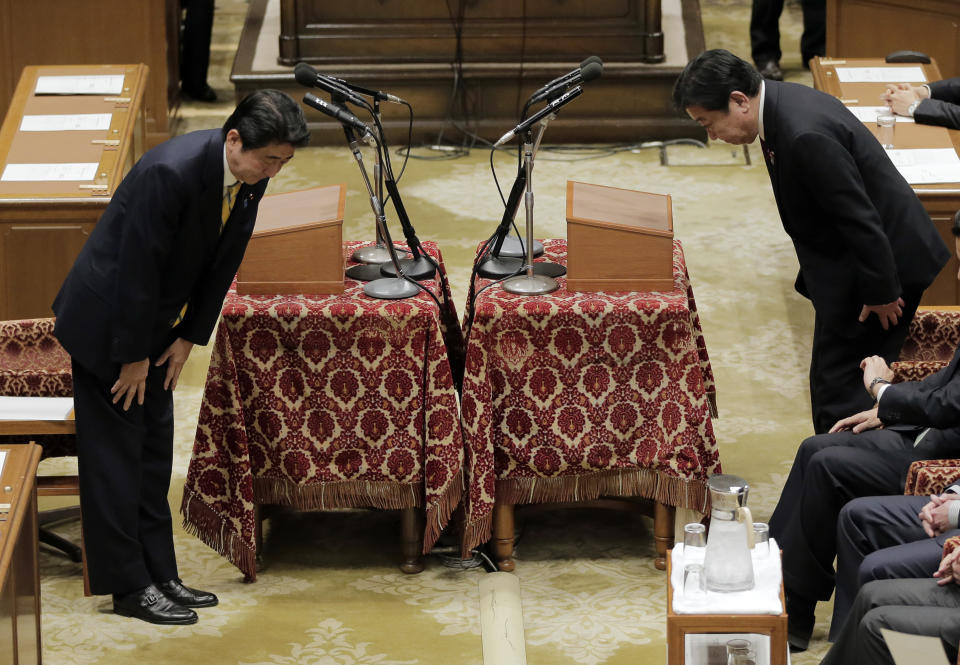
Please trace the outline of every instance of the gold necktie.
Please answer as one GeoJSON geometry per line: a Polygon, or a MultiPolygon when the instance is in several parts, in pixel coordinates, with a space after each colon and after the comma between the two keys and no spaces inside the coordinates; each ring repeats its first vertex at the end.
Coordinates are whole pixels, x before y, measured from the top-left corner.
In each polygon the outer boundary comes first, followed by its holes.
{"type": "MultiPolygon", "coordinates": [[[[237,181],[226,188],[226,192],[222,200],[221,216],[220,233],[222,234],[224,228],[229,217],[242,183],[237,181]]],[[[177,325],[185,318],[189,303],[184,303],[179,313],[173,322],[172,327],[177,325]]]]}
{"type": "Polygon", "coordinates": [[[223,197],[221,215],[221,221],[220,232],[222,232],[229,217],[242,183],[238,181],[227,187],[225,196],[223,197]]]}

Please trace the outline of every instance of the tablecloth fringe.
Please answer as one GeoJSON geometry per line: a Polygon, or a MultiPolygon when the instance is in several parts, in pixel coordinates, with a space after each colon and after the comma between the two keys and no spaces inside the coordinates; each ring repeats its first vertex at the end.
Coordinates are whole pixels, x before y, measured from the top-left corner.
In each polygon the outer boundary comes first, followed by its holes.
{"type": "Polygon", "coordinates": [[[256,580],[255,550],[230,528],[226,520],[207,505],[189,487],[185,487],[180,511],[184,517],[182,525],[185,531],[195,536],[242,571],[248,581],[256,580]]]}
{"type": "MultiPolygon", "coordinates": [[[[709,511],[705,480],[677,478],[651,469],[613,469],[590,474],[531,478],[516,478],[496,481],[496,500],[516,505],[543,503],[588,501],[602,497],[617,496],[628,496],[648,498],[670,506],[687,508],[703,513],[709,511]]],[[[464,550],[468,551],[491,538],[492,532],[492,513],[478,520],[468,522],[465,529],[464,550]]]]}
{"type": "Polygon", "coordinates": [[[589,474],[498,480],[496,486],[496,499],[517,505],[536,503],[588,501],[605,496],[638,496],[655,500],[668,505],[692,509],[701,512],[707,511],[705,481],[680,478],[666,475],[651,469],[612,469],[589,474]]]}
{"type": "Polygon", "coordinates": [[[401,483],[381,481],[366,481],[360,480],[314,483],[307,485],[299,485],[285,479],[271,478],[253,478],[254,501],[261,504],[268,503],[290,506],[302,511],[344,508],[374,508],[388,510],[396,510],[411,507],[423,508],[424,504],[422,483],[401,483]]]}
{"type": "Polygon", "coordinates": [[[428,554],[448,523],[454,511],[461,501],[464,489],[463,472],[459,471],[451,481],[435,503],[426,509],[426,526],[424,536],[423,554],[428,554]]]}

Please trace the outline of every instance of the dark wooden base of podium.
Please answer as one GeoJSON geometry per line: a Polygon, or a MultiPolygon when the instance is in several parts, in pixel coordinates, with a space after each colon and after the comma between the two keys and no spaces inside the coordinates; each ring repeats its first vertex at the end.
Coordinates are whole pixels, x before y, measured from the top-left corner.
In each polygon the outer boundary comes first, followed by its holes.
{"type": "MultiPolygon", "coordinates": [[[[382,89],[409,101],[414,110],[413,145],[436,143],[441,135],[445,143],[462,143],[465,131],[493,142],[516,124],[523,97],[570,68],[570,62],[523,62],[465,62],[462,67],[463,107],[451,115],[451,93],[455,84],[452,63],[397,63],[385,64],[325,63],[317,68],[367,88],[382,89]]],[[[564,108],[550,125],[545,138],[547,143],[633,142],[691,137],[706,141],[705,131],[672,107],[671,90],[685,62],[675,65],[617,61],[605,58],[602,78],[588,83],[582,96],[564,108]]],[[[255,71],[253,65],[256,45],[263,23],[266,0],[252,0],[231,75],[238,98],[263,87],[279,88],[299,100],[307,90],[295,82],[292,67],[277,65],[270,70],[255,71]]],[[[694,55],[705,49],[698,0],[681,0],[687,53],[694,55]]],[[[312,134],[312,145],[339,145],[345,143],[341,125],[312,109],[305,109],[312,134]]],[[[408,116],[406,108],[386,103],[382,108],[384,130],[392,145],[407,141],[408,116]]]]}

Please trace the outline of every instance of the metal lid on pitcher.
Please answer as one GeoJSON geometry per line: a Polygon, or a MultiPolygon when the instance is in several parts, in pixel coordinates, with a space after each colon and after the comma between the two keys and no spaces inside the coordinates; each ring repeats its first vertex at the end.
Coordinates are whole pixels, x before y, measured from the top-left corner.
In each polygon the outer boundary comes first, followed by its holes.
{"type": "Polygon", "coordinates": [[[743,478],[729,474],[714,474],[708,480],[708,488],[710,492],[711,504],[713,509],[732,511],[746,504],[749,486],[743,478]]]}

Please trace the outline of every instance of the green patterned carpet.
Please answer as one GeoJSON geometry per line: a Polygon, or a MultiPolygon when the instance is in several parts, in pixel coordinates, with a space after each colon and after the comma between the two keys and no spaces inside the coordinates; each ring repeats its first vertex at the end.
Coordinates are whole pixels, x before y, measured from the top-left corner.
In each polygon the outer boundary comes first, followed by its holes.
{"type": "MultiPolygon", "coordinates": [[[[48,664],[199,663],[258,665],[481,665],[477,582],[484,573],[451,569],[432,556],[422,574],[408,577],[399,572],[399,517],[393,513],[359,512],[283,514],[268,524],[267,568],[253,585],[245,585],[239,572],[193,537],[177,530],[178,557],[184,581],[217,592],[221,605],[200,611],[200,623],[187,627],[159,627],[113,616],[106,597],[83,598],[78,566],[45,549],[41,550],[44,660],[48,664]]],[[[750,504],[757,520],[769,517],[799,442],[811,433],[807,380],[813,309],[792,288],[797,265],[792,246],[781,228],[767,176],[755,146],[748,166],[742,151],[719,143],[706,150],[681,145],[668,148],[671,167],[661,166],[657,149],[575,160],[555,152],[541,152],[535,175],[537,236],[563,237],[565,182],[570,179],[673,195],[675,234],[683,243],[718,388],[720,418],[715,423],[724,471],[744,476],[751,484],[750,504]]],[[[566,510],[538,513],[522,521],[516,572],[522,584],[527,660],[532,665],[632,665],[665,662],[665,574],[655,570],[651,521],[604,511],[566,510]]],[[[461,314],[473,248],[491,232],[503,211],[489,172],[487,150],[475,149],[468,156],[446,161],[411,160],[401,184],[407,208],[421,238],[437,241],[442,248],[461,314]]],[[[345,239],[371,238],[372,221],[355,164],[346,148],[303,149],[271,185],[272,193],[347,181],[345,239]]],[[[191,447],[209,350],[197,349],[177,396],[177,456],[170,500],[176,509],[191,447]]],[[[727,47],[746,58],[750,0],[701,0],[708,47],[727,47]]],[[[247,4],[243,0],[218,0],[210,81],[223,99],[232,99],[228,73],[247,4]]],[[[798,67],[799,6],[789,1],[783,16],[784,63],[789,79],[810,84],[810,76],[798,67]]],[[[181,109],[178,132],[220,125],[232,106],[230,102],[216,105],[187,104],[181,109]]],[[[794,663],[816,663],[823,654],[829,606],[821,606],[812,651],[794,658],[794,663]]],[[[496,160],[501,179],[510,178],[512,158],[505,153],[496,160]]],[[[77,538],[77,524],[64,524],[60,531],[77,538]]]]}

